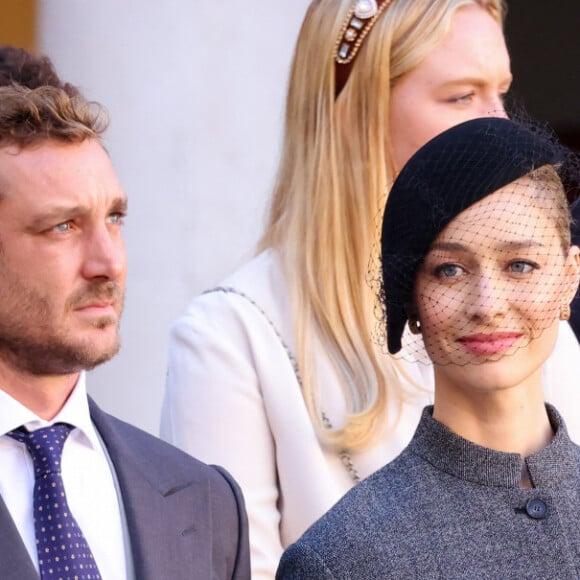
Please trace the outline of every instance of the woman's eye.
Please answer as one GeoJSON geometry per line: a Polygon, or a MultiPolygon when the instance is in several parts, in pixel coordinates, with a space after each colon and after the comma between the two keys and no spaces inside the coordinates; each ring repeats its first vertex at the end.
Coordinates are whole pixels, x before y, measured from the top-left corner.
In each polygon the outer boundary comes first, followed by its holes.
{"type": "Polygon", "coordinates": [[[464,104],[470,104],[472,101],[474,96],[474,92],[471,92],[466,94],[450,98],[449,100],[451,103],[464,104]]]}
{"type": "Polygon", "coordinates": [[[435,270],[435,275],[440,278],[455,278],[459,276],[464,272],[463,268],[455,264],[445,264],[438,266],[435,270]]]}
{"type": "Polygon", "coordinates": [[[509,264],[509,268],[511,272],[518,274],[525,274],[529,273],[535,269],[537,269],[538,265],[534,263],[526,261],[514,261],[509,264]]]}

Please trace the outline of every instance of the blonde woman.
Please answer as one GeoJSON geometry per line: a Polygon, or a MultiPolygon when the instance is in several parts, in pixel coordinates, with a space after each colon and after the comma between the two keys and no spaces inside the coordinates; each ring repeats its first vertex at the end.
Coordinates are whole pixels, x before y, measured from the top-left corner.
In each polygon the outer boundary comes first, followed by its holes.
{"type": "MultiPolygon", "coordinates": [[[[442,130],[474,117],[504,114],[502,99],[511,82],[510,65],[501,26],[504,8],[500,0],[398,0],[388,1],[315,0],[308,10],[297,43],[289,86],[284,146],[269,221],[258,256],[214,289],[196,298],[172,328],[167,386],[162,419],[162,436],[201,459],[226,466],[244,490],[249,517],[253,578],[272,578],[282,551],[356,483],[399,454],[411,438],[425,403],[431,402],[432,368],[393,360],[378,343],[375,290],[369,280],[376,279],[377,239],[387,190],[397,172],[416,149],[442,130]]],[[[550,362],[544,372],[544,386],[549,396],[575,395],[576,389],[561,363],[550,362]]],[[[579,356],[577,342],[565,324],[555,356],[567,361],[579,356]]],[[[564,410],[572,408],[571,403],[558,404],[564,410]]],[[[575,420],[567,418],[572,433],[575,420]]]]}

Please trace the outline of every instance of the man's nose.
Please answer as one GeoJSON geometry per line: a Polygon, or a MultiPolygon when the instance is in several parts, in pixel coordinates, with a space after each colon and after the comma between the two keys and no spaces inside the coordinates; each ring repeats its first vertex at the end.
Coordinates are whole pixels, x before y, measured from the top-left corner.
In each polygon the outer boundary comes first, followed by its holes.
{"type": "Polygon", "coordinates": [[[126,254],[124,241],[121,235],[118,231],[112,232],[104,225],[101,227],[95,228],[87,239],[86,244],[83,268],[83,274],[86,279],[102,278],[110,280],[116,280],[124,276],[126,269],[126,254]]]}

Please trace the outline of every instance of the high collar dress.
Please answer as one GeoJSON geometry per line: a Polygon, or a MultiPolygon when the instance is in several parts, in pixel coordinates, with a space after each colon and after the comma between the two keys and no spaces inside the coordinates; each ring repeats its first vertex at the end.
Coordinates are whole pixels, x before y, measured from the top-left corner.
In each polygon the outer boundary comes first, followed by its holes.
{"type": "Polygon", "coordinates": [[[455,434],[432,417],[432,406],[425,409],[413,439],[400,456],[352,490],[284,553],[277,578],[343,579],[406,578],[436,579],[572,579],[580,576],[580,448],[570,440],[562,418],[553,406],[546,406],[555,435],[548,446],[525,459],[533,487],[528,489],[520,487],[522,460],[518,454],[498,452],[472,443],[455,434]]]}

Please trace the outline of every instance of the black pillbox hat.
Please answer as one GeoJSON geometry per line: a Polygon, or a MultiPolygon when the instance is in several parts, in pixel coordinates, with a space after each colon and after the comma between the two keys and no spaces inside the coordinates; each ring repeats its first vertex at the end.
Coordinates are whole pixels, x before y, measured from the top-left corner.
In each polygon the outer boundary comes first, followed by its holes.
{"type": "Polygon", "coordinates": [[[557,165],[564,160],[564,148],[544,133],[503,118],[480,118],[457,125],[434,138],[415,153],[402,170],[390,191],[384,214],[381,240],[382,284],[382,296],[386,310],[388,351],[393,355],[401,350],[401,340],[408,317],[408,306],[413,302],[413,288],[418,269],[433,242],[439,234],[459,213],[488,195],[544,165],[557,165]]]}

